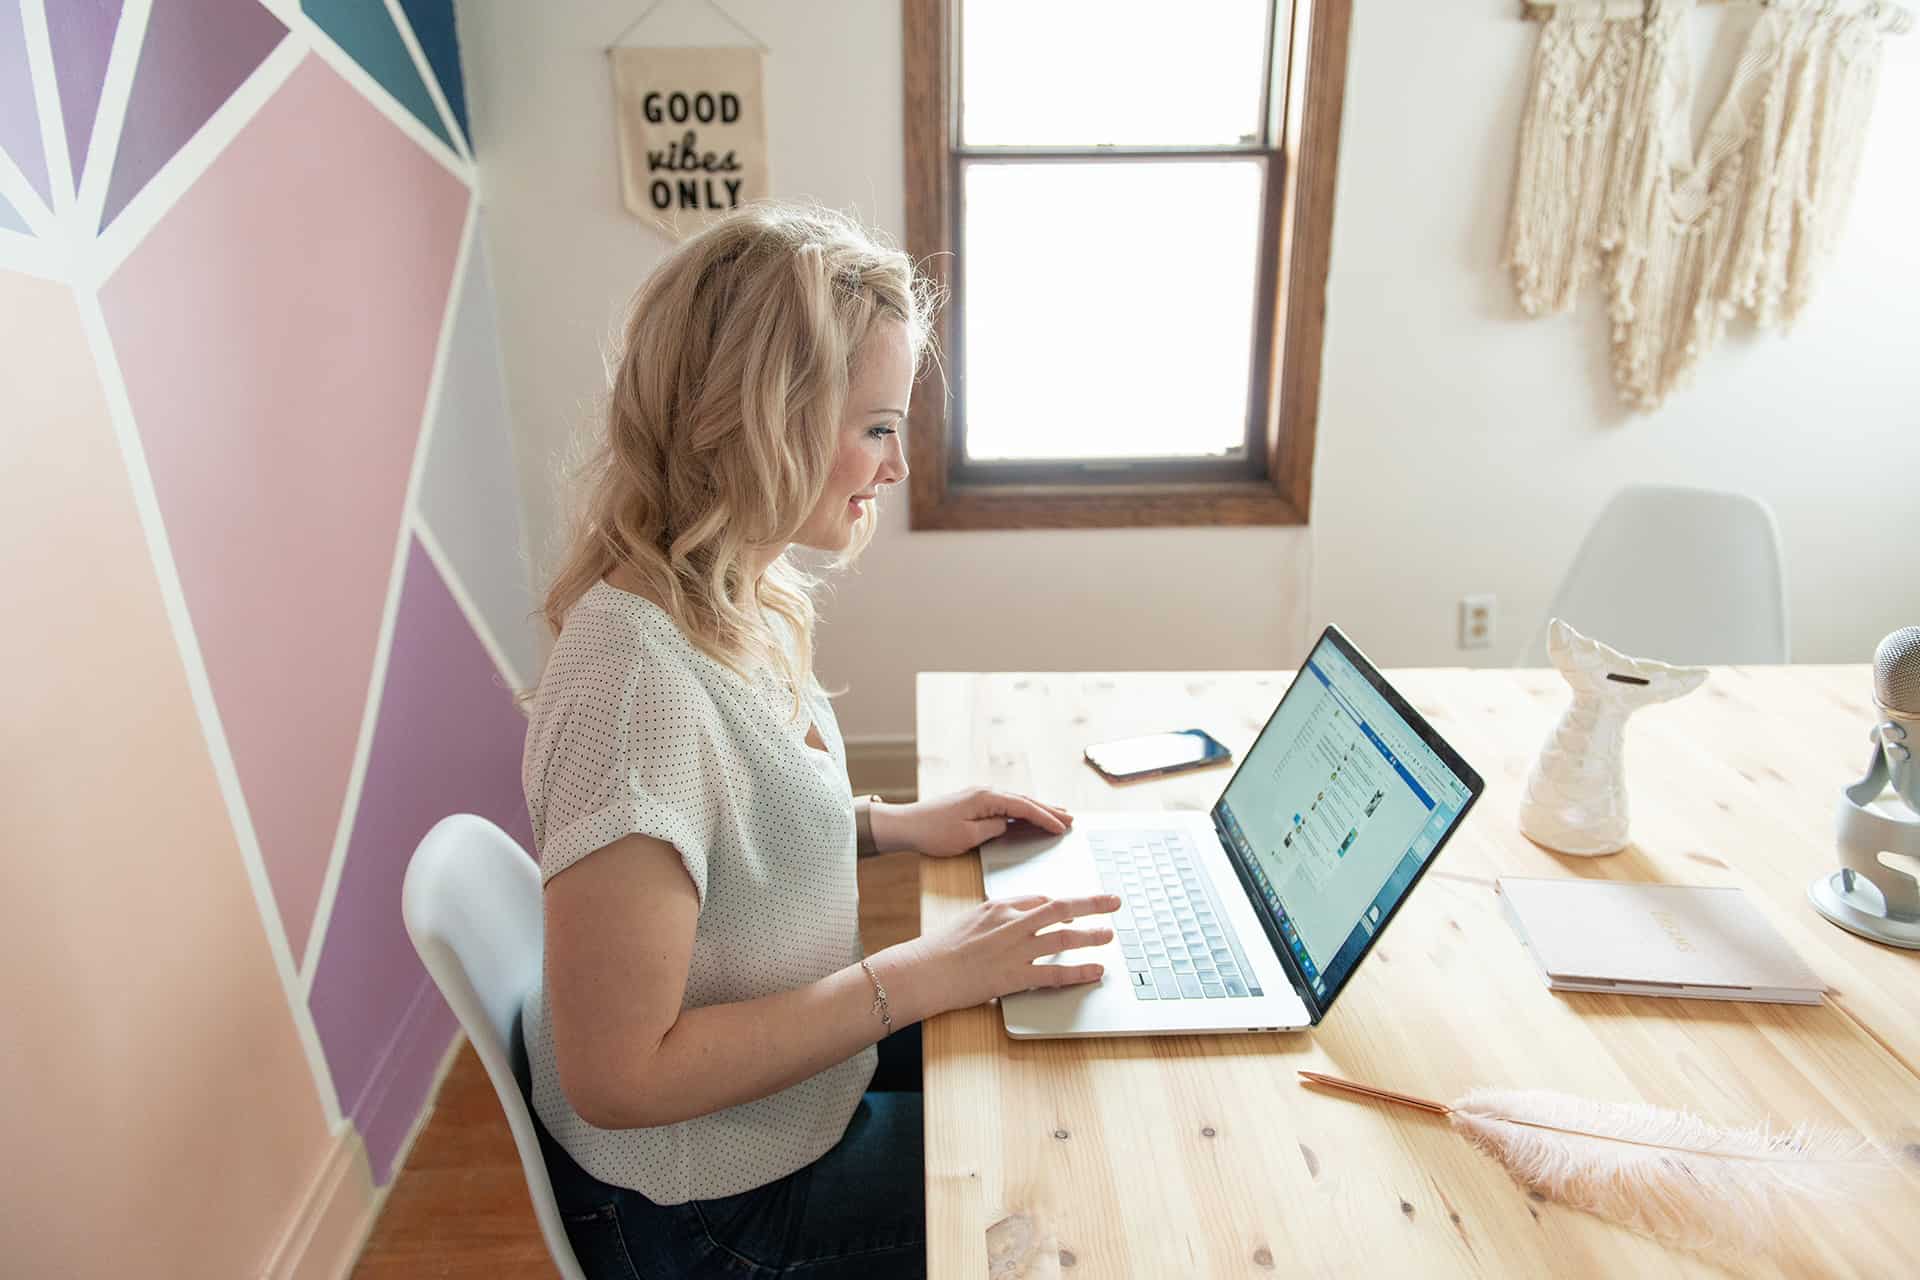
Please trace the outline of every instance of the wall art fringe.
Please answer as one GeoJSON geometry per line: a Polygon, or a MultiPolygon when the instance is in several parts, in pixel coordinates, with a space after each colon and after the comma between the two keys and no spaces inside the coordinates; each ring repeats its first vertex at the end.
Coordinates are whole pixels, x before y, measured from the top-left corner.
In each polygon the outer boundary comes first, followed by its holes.
{"type": "Polygon", "coordinates": [[[1911,28],[1911,13],[1876,1],[1846,10],[1831,0],[1767,0],[1745,40],[1728,92],[1715,107],[1697,150],[1691,138],[1692,66],[1687,26],[1694,0],[1647,0],[1645,11],[1606,0],[1576,0],[1556,5],[1541,28],[1521,137],[1506,256],[1523,309],[1534,315],[1569,310],[1584,283],[1598,275],[1605,289],[1612,323],[1613,376],[1623,400],[1639,410],[1654,410],[1716,344],[1730,318],[1745,309],[1760,328],[1789,327],[1805,304],[1844,224],[1877,85],[1884,35],[1911,28]]]}

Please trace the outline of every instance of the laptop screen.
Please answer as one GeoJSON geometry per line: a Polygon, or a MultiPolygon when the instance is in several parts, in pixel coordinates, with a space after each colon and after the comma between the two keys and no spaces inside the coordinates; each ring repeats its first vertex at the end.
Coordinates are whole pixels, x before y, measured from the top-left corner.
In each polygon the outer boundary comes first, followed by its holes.
{"type": "Polygon", "coordinates": [[[1214,812],[1257,902],[1262,903],[1320,1011],[1326,1009],[1436,851],[1483,787],[1480,779],[1335,629],[1328,627],[1226,788],[1214,812]]]}

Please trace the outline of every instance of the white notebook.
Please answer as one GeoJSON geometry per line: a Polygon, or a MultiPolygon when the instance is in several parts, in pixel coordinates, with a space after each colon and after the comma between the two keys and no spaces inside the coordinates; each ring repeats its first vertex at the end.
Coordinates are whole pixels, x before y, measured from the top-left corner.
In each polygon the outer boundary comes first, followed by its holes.
{"type": "Polygon", "coordinates": [[[1550,988],[1559,990],[1818,1005],[1827,988],[1737,888],[1624,883],[1564,878],[1507,877],[1496,881],[1507,916],[1550,988]]]}

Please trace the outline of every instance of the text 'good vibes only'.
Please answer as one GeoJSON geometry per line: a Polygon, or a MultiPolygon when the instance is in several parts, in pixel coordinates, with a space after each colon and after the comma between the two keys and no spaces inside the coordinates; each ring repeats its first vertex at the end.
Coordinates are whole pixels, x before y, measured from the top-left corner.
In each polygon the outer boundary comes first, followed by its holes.
{"type": "MultiPolygon", "coordinates": [[[[648,93],[642,102],[645,119],[651,124],[733,124],[740,118],[739,96],[729,92],[655,92],[648,93]]],[[[649,183],[649,197],[655,210],[724,210],[737,207],[743,178],[685,177],[653,176],[649,183]]],[[[689,127],[680,139],[669,142],[664,149],[646,151],[649,174],[722,174],[738,172],[742,167],[731,149],[723,153],[699,150],[696,130],[689,127]]]]}

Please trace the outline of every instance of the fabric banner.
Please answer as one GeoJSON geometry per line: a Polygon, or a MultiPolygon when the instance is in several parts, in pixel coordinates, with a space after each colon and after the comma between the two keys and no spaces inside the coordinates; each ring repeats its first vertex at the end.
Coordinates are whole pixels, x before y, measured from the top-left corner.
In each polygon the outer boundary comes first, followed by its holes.
{"type": "Polygon", "coordinates": [[[769,191],[762,72],[764,51],[747,47],[681,48],[617,48],[610,51],[616,95],[617,132],[625,207],[677,240],[696,233],[738,205],[767,196],[769,191]]]}

